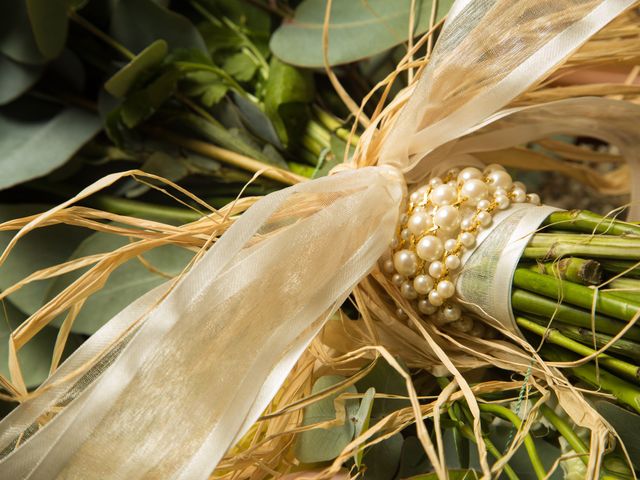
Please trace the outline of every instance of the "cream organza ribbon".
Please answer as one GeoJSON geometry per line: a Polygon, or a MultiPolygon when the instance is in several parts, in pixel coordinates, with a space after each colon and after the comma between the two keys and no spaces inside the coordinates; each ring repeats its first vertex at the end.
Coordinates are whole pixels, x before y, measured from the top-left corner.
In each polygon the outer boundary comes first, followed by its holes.
{"type": "MultiPolygon", "coordinates": [[[[376,167],[347,171],[270,194],[247,211],[175,285],[164,285],[136,301],[111,320],[66,361],[33,398],[20,405],[0,423],[0,479],[136,479],[147,478],[206,479],[227,450],[254,423],[276,393],[303,350],[352,289],[373,267],[392,239],[406,182],[417,182],[447,165],[473,160],[473,153],[505,148],[558,132],[592,135],[614,143],[633,167],[640,161],[640,107],[621,102],[597,99],[575,99],[515,110],[500,110],[585,42],[592,35],[635,2],[631,0],[458,0],[453,7],[428,65],[386,140],[376,167]]],[[[640,198],[638,183],[633,186],[634,201],[640,198]]]]}

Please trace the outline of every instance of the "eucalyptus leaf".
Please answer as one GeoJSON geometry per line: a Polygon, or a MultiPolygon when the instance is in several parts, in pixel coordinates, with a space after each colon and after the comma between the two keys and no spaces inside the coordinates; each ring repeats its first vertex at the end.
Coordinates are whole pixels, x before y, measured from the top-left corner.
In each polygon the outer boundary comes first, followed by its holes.
{"type": "MultiPolygon", "coordinates": [[[[365,391],[370,388],[374,388],[377,394],[385,394],[409,397],[404,378],[383,359],[379,359],[371,371],[362,379],[355,384],[359,391],[365,391]]],[[[400,400],[392,399],[378,398],[374,403],[371,416],[372,420],[376,421],[388,414],[398,409],[410,406],[409,400],[399,399],[400,400]]]]}
{"type": "Polygon", "coordinates": [[[40,51],[47,60],[51,60],[57,57],[61,53],[66,41],[68,24],[67,7],[68,0],[26,0],[28,12],[35,40],[40,51]]]}
{"type": "Polygon", "coordinates": [[[272,121],[283,144],[287,146],[302,135],[309,117],[308,104],[313,101],[315,92],[313,77],[310,71],[302,70],[283,63],[274,57],[270,64],[270,73],[266,88],[264,103],[266,113],[272,121]]]}
{"type": "Polygon", "coordinates": [[[116,0],[111,21],[111,32],[114,37],[129,49],[135,52],[139,52],[158,39],[162,39],[166,41],[170,49],[188,48],[195,48],[207,53],[207,48],[203,39],[196,27],[185,17],[151,0],[116,0]]]}
{"type": "MultiPolygon", "coordinates": [[[[167,245],[157,248],[143,255],[144,260],[154,268],[150,269],[138,259],[133,259],[120,266],[110,276],[103,288],[88,298],[73,325],[72,331],[85,334],[92,334],[122,309],[153,288],[167,281],[167,276],[174,276],[180,273],[193,256],[192,252],[179,247],[167,245]]],[[[68,259],[75,259],[90,255],[114,251],[128,243],[128,239],[106,233],[98,232],[93,234],[80,244],[68,259]]],[[[85,272],[84,270],[69,273],[58,278],[51,287],[48,297],[52,298],[85,272]]],[[[59,326],[64,318],[58,318],[53,323],[59,326]]]]}
{"type": "MultiPolygon", "coordinates": [[[[407,41],[408,29],[412,0],[333,0],[332,5],[329,29],[328,59],[330,66],[353,62],[379,53],[407,41]]],[[[283,61],[298,66],[319,68],[324,66],[322,49],[323,43],[322,37],[325,18],[326,0],[305,0],[297,7],[293,19],[287,20],[274,32],[270,42],[271,50],[283,61]]],[[[433,0],[415,0],[415,35],[420,35],[428,30],[433,0]]],[[[450,10],[453,0],[439,0],[437,7],[436,21],[440,20],[450,10]]]]}
{"type": "Polygon", "coordinates": [[[232,100],[232,104],[236,107],[241,124],[257,137],[266,142],[278,148],[283,148],[277,133],[272,122],[266,114],[254,103],[232,90],[230,96],[232,100]]]}
{"type": "MultiPolygon", "coordinates": [[[[355,432],[354,437],[356,438],[359,436],[369,428],[371,414],[375,392],[375,388],[369,388],[363,396],[357,413],[355,417],[355,432]]],[[[365,449],[360,448],[355,455],[354,459],[356,466],[360,467],[365,449]]]]}
{"type": "Polygon", "coordinates": [[[101,129],[102,125],[99,117],[95,114],[78,108],[68,107],[61,110],[54,109],[42,102],[24,98],[0,109],[0,168],[3,174],[0,178],[0,190],[47,174],[61,166],[101,129]]]}
{"type": "Polygon", "coordinates": [[[2,15],[0,15],[0,51],[13,60],[22,63],[34,65],[40,65],[47,61],[40,51],[36,43],[29,19],[29,15],[27,11],[27,2],[24,0],[3,0],[3,6],[2,15]]]}
{"type": "MultiPolygon", "coordinates": [[[[353,438],[355,430],[354,423],[350,420],[358,413],[358,401],[346,401],[347,419],[343,425],[323,429],[319,428],[301,432],[298,436],[295,451],[297,459],[304,463],[312,463],[332,460],[339,455],[344,448],[353,438]]],[[[357,393],[355,387],[350,386],[304,408],[303,426],[305,426],[336,419],[334,400],[343,393],[357,393]]],[[[332,375],[320,377],[313,386],[312,395],[321,392],[345,380],[344,377],[332,375]]]]}
{"type": "Polygon", "coordinates": [[[41,75],[43,68],[39,66],[27,65],[19,63],[0,53],[0,105],[6,104],[14,100],[32,87],[37,82],[41,75]]]}
{"type": "Polygon", "coordinates": [[[362,461],[366,468],[363,479],[367,480],[393,480],[398,470],[404,440],[401,434],[397,433],[389,438],[366,449],[362,461]]]}
{"type": "MultiPolygon", "coordinates": [[[[86,237],[86,233],[81,229],[62,225],[55,225],[33,231],[20,239],[5,261],[0,267],[0,290],[4,290],[38,270],[56,265],[65,262],[78,244],[86,237]]],[[[27,285],[9,296],[9,300],[25,314],[30,315],[43,305],[47,291],[53,280],[41,280],[27,285]]],[[[0,204],[0,223],[46,211],[52,206],[37,204],[0,204]]],[[[0,236],[0,250],[4,250],[15,234],[15,231],[1,231],[0,236]]]]}
{"type": "MultiPolygon", "coordinates": [[[[18,351],[18,357],[21,371],[27,387],[34,387],[40,384],[48,375],[53,351],[57,334],[57,328],[46,327],[18,351]]],[[[11,333],[28,317],[9,302],[5,301],[0,312],[0,374],[10,379],[9,368],[9,348],[8,341],[11,333]]]]}
{"type": "Polygon", "coordinates": [[[160,64],[167,54],[168,50],[167,43],[163,40],[156,40],[141,52],[107,81],[104,86],[105,90],[117,98],[123,98],[136,82],[141,74],[160,64]]]}
{"type": "Polygon", "coordinates": [[[398,477],[403,479],[408,477],[426,473],[433,468],[419,439],[413,435],[405,439],[402,448],[398,477]]]}
{"type": "Polygon", "coordinates": [[[640,415],[636,414],[610,402],[602,400],[595,401],[595,408],[611,425],[616,431],[624,443],[632,462],[636,468],[640,467],[640,415]]]}
{"type": "MultiPolygon", "coordinates": [[[[189,170],[185,165],[180,158],[171,156],[164,152],[160,151],[156,151],[144,162],[140,169],[148,173],[154,174],[175,182],[182,180],[189,174],[189,170]]],[[[151,187],[145,184],[135,182],[134,186],[125,193],[128,198],[135,198],[149,191],[151,187]]]]}

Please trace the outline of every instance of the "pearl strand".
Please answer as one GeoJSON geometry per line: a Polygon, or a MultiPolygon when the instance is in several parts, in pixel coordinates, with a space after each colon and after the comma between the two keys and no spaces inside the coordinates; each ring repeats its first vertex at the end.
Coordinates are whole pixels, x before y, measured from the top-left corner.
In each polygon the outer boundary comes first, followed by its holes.
{"type": "MultiPolygon", "coordinates": [[[[433,319],[439,325],[449,324],[456,330],[466,332],[480,332],[484,327],[466,316],[456,301],[455,273],[461,266],[461,256],[465,251],[474,247],[479,231],[492,225],[494,211],[508,209],[511,204],[527,202],[538,206],[541,202],[537,194],[527,194],[524,184],[514,181],[501,165],[491,164],[482,171],[474,167],[450,170],[441,178],[436,176],[410,194],[406,213],[402,213],[396,237],[392,241],[390,253],[381,259],[381,269],[388,275],[403,297],[414,303],[417,311],[433,319]]],[[[406,318],[406,313],[400,307],[397,312],[401,318],[406,318]]]]}

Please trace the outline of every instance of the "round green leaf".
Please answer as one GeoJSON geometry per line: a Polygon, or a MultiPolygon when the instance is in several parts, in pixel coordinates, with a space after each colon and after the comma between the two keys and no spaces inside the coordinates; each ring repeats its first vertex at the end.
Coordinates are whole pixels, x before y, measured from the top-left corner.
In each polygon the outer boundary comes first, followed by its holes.
{"type": "Polygon", "coordinates": [[[36,42],[31,26],[27,9],[27,4],[25,0],[4,0],[2,14],[0,17],[0,51],[13,60],[22,63],[33,65],[39,65],[45,63],[46,59],[40,51],[36,42]]]}
{"type": "Polygon", "coordinates": [[[67,7],[67,0],[26,0],[28,13],[36,43],[40,51],[47,60],[54,59],[61,53],[66,41],[68,24],[67,7]]]}
{"type": "MultiPolygon", "coordinates": [[[[328,58],[331,65],[343,64],[359,60],[376,54],[407,41],[410,15],[411,0],[333,0],[329,30],[329,41],[328,58]]],[[[279,58],[288,63],[306,67],[320,67],[324,65],[322,51],[322,38],[325,16],[326,0],[304,0],[297,8],[293,19],[284,21],[271,37],[270,48],[279,58]]],[[[428,30],[433,0],[416,0],[416,23],[414,31],[417,36],[428,30]]],[[[445,15],[453,4],[453,0],[439,0],[437,8],[437,21],[445,15]]]]}
{"type": "MultiPolygon", "coordinates": [[[[170,246],[163,246],[144,254],[144,260],[157,271],[150,270],[138,259],[131,260],[122,265],[111,274],[104,287],[88,299],[73,324],[72,331],[85,334],[92,334],[125,307],[150,290],[167,281],[166,277],[155,271],[171,276],[179,274],[192,258],[193,253],[180,247],[170,246]]],[[[90,255],[112,251],[128,243],[128,239],[118,236],[99,232],[93,234],[80,244],[69,258],[74,259],[90,255]]],[[[68,285],[82,275],[87,270],[82,270],[59,277],[51,287],[48,297],[52,298],[64,289],[68,285]]],[[[58,318],[53,322],[56,326],[61,324],[64,318],[58,318]]]]}
{"type": "Polygon", "coordinates": [[[31,88],[37,81],[40,77],[43,69],[39,66],[32,66],[18,63],[12,60],[7,56],[0,54],[0,105],[6,104],[12,101],[31,88]]]}
{"type": "MultiPolygon", "coordinates": [[[[344,448],[353,438],[355,430],[355,424],[350,420],[358,414],[358,401],[346,401],[347,419],[343,425],[333,427],[325,429],[318,428],[300,433],[297,440],[296,449],[296,456],[302,463],[312,463],[332,460],[337,457],[344,448]]],[[[350,386],[339,392],[331,395],[306,407],[304,411],[303,425],[309,425],[336,419],[334,400],[343,393],[358,393],[354,386],[350,386]]],[[[323,391],[345,380],[344,377],[332,375],[319,378],[315,383],[312,389],[313,394],[323,391]]]]}
{"type": "Polygon", "coordinates": [[[367,480],[393,480],[399,467],[402,448],[404,441],[401,434],[397,433],[389,438],[366,449],[362,461],[366,468],[364,478],[367,480]]]}
{"type": "Polygon", "coordinates": [[[102,123],[96,114],[77,108],[52,109],[51,105],[29,98],[23,98],[0,109],[0,170],[4,173],[0,177],[0,189],[4,189],[47,174],[66,163],[77,151],[101,129],[102,123]]]}

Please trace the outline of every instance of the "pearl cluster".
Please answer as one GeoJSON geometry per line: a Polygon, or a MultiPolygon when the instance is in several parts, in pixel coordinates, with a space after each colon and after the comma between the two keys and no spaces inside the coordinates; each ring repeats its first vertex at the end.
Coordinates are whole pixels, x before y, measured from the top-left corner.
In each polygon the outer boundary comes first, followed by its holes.
{"type": "MultiPolygon", "coordinates": [[[[392,283],[399,288],[402,296],[414,303],[420,313],[433,318],[440,324],[449,324],[459,330],[478,334],[483,325],[464,316],[460,307],[455,301],[455,276],[461,265],[461,254],[475,245],[478,231],[491,225],[494,211],[508,209],[511,204],[527,202],[540,205],[539,195],[526,193],[526,187],[520,182],[513,182],[511,177],[501,165],[493,164],[483,170],[473,167],[451,169],[442,177],[435,177],[409,195],[406,213],[401,215],[397,235],[392,241],[391,249],[381,260],[381,266],[384,272],[391,276],[392,283]]],[[[401,318],[407,315],[401,308],[397,313],[401,318]]]]}

